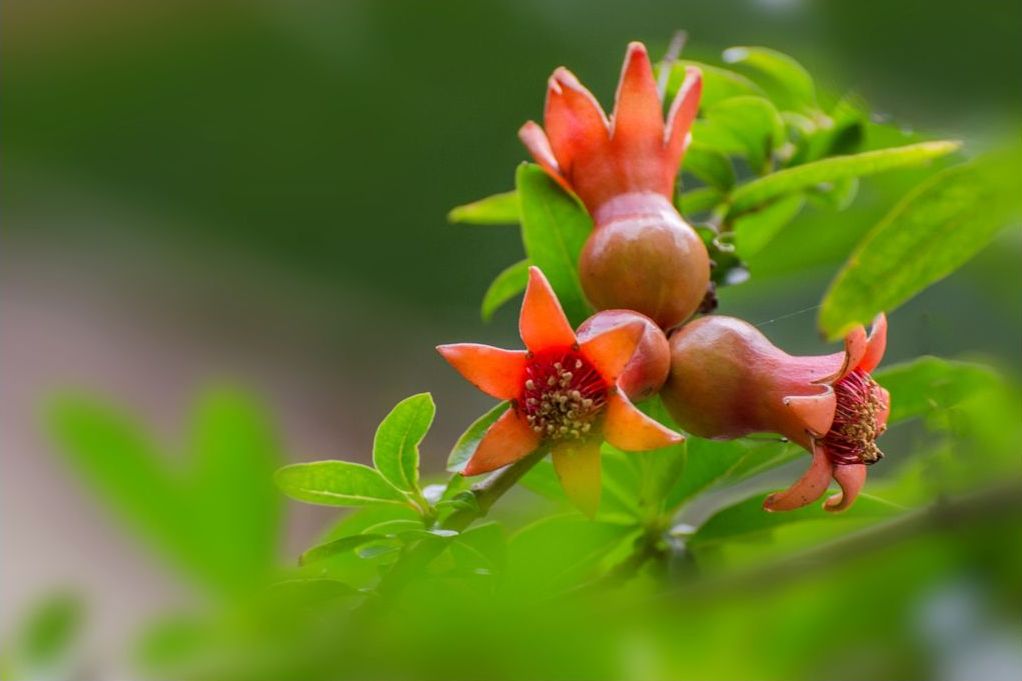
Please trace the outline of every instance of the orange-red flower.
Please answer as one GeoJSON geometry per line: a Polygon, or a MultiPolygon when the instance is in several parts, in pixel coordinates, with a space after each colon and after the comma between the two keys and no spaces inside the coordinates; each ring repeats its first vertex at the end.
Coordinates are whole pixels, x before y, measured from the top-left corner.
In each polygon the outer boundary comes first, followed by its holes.
{"type": "Polygon", "coordinates": [[[882,360],[886,345],[886,317],[881,313],[874,322],[870,336],[861,325],[845,338],[845,351],[824,356],[794,357],[773,346],[754,326],[734,318],[713,315],[696,320],[671,336],[672,370],[661,395],[672,416],[690,433],[713,439],[731,439],[759,432],[778,432],[805,448],[813,457],[808,471],[789,489],[767,496],[763,508],[772,511],[794,510],[821,497],[833,478],[842,490],[823,505],[829,511],[842,511],[851,505],[865,482],[867,467],[883,457],[875,441],[886,428],[891,396],[869,375],[882,360]]]}
{"type": "Polygon", "coordinates": [[[521,311],[519,328],[526,350],[506,350],[478,344],[439,345],[438,352],[468,380],[494,398],[511,401],[508,409],[487,431],[462,472],[465,476],[477,475],[511,464],[543,446],[549,447],[555,468],[568,497],[589,516],[595,514],[600,494],[600,444],[604,439],[624,451],[647,451],[681,441],[682,437],[637,410],[617,384],[645,329],[641,322],[630,322],[613,327],[579,342],[546,278],[538,268],[531,268],[521,311]]]}
{"type": "Polygon", "coordinates": [[[537,162],[563,187],[577,194],[593,218],[595,227],[583,250],[580,261],[580,279],[587,298],[597,309],[630,309],[643,313],[666,330],[686,320],[698,307],[706,293],[709,277],[709,258],[705,247],[695,231],[683,220],[673,205],[675,181],[697,111],[701,90],[701,73],[691,67],[664,120],[662,104],[646,49],[641,43],[630,43],[610,119],[593,96],[567,68],[557,68],[549,79],[544,117],[545,130],[530,120],[518,134],[537,162]]]}

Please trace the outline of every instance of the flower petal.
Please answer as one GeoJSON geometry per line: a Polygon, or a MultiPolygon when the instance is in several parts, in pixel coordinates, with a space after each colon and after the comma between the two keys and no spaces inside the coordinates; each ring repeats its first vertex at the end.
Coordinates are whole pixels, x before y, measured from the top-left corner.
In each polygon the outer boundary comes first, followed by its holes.
{"type": "Polygon", "coordinates": [[[788,396],[783,399],[783,404],[793,411],[809,432],[816,437],[821,437],[829,431],[833,422],[837,403],[836,395],[830,386],[826,386],[825,391],[817,395],[800,396],[788,396]]]}
{"type": "Polygon", "coordinates": [[[633,42],[629,44],[616,95],[614,112],[611,121],[611,138],[634,152],[637,148],[643,152],[658,150],[662,144],[664,132],[664,124],[661,101],[646,48],[641,42],[633,42]]]}
{"type": "Polygon", "coordinates": [[[568,191],[573,191],[567,180],[563,177],[547,136],[539,125],[532,121],[527,121],[519,130],[519,137],[535,160],[548,174],[552,178],[568,191]]]}
{"type": "Polygon", "coordinates": [[[591,518],[595,516],[599,504],[601,489],[600,438],[588,438],[583,440],[560,441],[554,444],[551,450],[552,461],[563,488],[569,500],[584,513],[591,518]]]}
{"type": "Polygon", "coordinates": [[[697,114],[702,90],[702,73],[697,67],[687,67],[685,80],[675,97],[667,116],[667,127],[664,134],[668,163],[674,168],[678,167],[690,140],[690,130],[697,114]]]}
{"type": "Polygon", "coordinates": [[[773,493],[764,500],[763,505],[764,510],[772,512],[793,510],[811,503],[820,497],[828,488],[832,475],[833,466],[828,459],[822,447],[814,446],[811,465],[799,480],[785,491],[773,493]]]}
{"type": "Polygon", "coordinates": [[[572,167],[578,155],[589,156],[594,149],[604,146],[609,138],[608,124],[602,109],[590,91],[584,87],[570,71],[562,67],[555,70],[548,83],[544,123],[552,151],[565,178],[572,177],[572,167]]]}
{"type": "Polygon", "coordinates": [[[682,442],[685,437],[667,428],[655,420],[644,414],[633,405],[619,389],[608,396],[603,430],[604,438],[614,446],[624,451],[637,452],[653,450],[682,442]]]}
{"type": "Polygon", "coordinates": [[[527,352],[502,349],[480,344],[464,343],[437,346],[437,350],[461,375],[486,394],[502,400],[516,399],[522,394],[527,352]]]}
{"type": "Polygon", "coordinates": [[[554,292],[545,276],[538,267],[529,267],[529,280],[524,297],[520,317],[519,327],[522,340],[530,351],[537,352],[550,348],[570,347],[576,343],[576,337],[554,292]]]}
{"type": "Polygon", "coordinates": [[[640,320],[621,323],[583,342],[580,347],[582,353],[595,367],[608,385],[614,385],[634,354],[645,328],[640,320]]]}
{"type": "Polygon", "coordinates": [[[841,492],[830,497],[824,504],[824,510],[831,512],[838,512],[846,510],[853,504],[864,484],[867,476],[867,466],[863,464],[852,464],[848,465],[838,465],[834,466],[833,478],[837,481],[841,488],[841,492]]]}
{"type": "Polygon", "coordinates": [[[462,471],[462,476],[473,476],[488,472],[512,463],[528,455],[538,447],[541,441],[541,436],[531,429],[514,408],[510,408],[486,431],[475,452],[462,471]]]}
{"type": "Polygon", "coordinates": [[[885,314],[881,313],[874,319],[866,345],[866,350],[856,366],[856,368],[866,372],[872,372],[881,362],[886,349],[887,331],[887,320],[885,314]]]}

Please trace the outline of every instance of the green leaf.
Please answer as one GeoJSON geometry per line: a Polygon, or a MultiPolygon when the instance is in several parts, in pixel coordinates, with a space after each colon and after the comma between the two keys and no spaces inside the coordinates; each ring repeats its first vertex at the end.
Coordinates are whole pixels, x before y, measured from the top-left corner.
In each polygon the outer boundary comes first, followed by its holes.
{"type": "Polygon", "coordinates": [[[666,504],[669,509],[675,507],[704,491],[723,481],[734,482],[785,463],[798,456],[801,451],[798,447],[778,441],[750,438],[728,441],[716,441],[690,436],[686,442],[685,462],[681,474],[668,494],[666,504]]]}
{"type": "Polygon", "coordinates": [[[891,393],[891,411],[888,423],[893,424],[911,418],[923,416],[936,410],[951,407],[971,397],[985,392],[999,380],[995,371],[987,366],[974,363],[948,360],[927,356],[908,362],[884,368],[873,373],[874,378],[891,393]]]}
{"type": "Polygon", "coordinates": [[[362,545],[383,538],[381,534],[362,534],[345,537],[313,547],[302,554],[299,558],[299,565],[306,565],[328,559],[341,554],[349,552],[362,545]]]}
{"type": "Polygon", "coordinates": [[[693,141],[685,153],[683,164],[683,169],[693,175],[706,184],[726,192],[734,185],[736,178],[734,168],[729,158],[715,148],[708,145],[693,141]]]}
{"type": "Polygon", "coordinates": [[[703,187],[684,192],[676,198],[676,207],[683,216],[688,217],[712,210],[724,201],[725,197],[718,189],[711,187],[703,187]]]}
{"type": "Polygon", "coordinates": [[[751,96],[741,96],[727,99],[706,109],[704,118],[695,121],[692,134],[693,140],[726,153],[745,157],[754,171],[760,173],[766,171],[774,149],[783,143],[785,135],[784,121],[772,103],[763,97],[751,96]]]}
{"type": "Polygon", "coordinates": [[[819,323],[827,338],[840,338],[857,324],[866,322],[881,311],[891,311],[930,285],[952,273],[988,244],[996,233],[1018,215],[1022,196],[1017,187],[1018,163],[1013,159],[997,157],[981,159],[947,169],[931,177],[902,200],[865,236],[832,283],[822,302],[819,323]]]}
{"type": "Polygon", "coordinates": [[[895,169],[916,166],[948,154],[958,149],[960,143],[949,141],[934,141],[829,158],[795,167],[784,169],[742,185],[735,190],[732,196],[731,214],[735,215],[751,210],[779,196],[803,191],[817,185],[855,177],[861,177],[895,169]]]}
{"type": "Polygon", "coordinates": [[[522,235],[526,253],[533,264],[541,269],[551,284],[573,326],[578,324],[592,313],[582,291],[578,273],[578,260],[583,246],[592,228],[592,219],[575,197],[568,194],[537,165],[525,163],[519,166],[516,176],[516,186],[519,193],[522,216],[522,235]]]}
{"type": "Polygon", "coordinates": [[[719,511],[705,521],[687,543],[696,548],[712,543],[738,540],[782,526],[800,522],[817,521],[879,520],[895,516],[904,511],[902,507],[869,495],[861,494],[851,508],[839,514],[824,511],[821,504],[811,504],[795,510],[776,513],[765,512],[762,507],[764,494],[757,494],[736,504],[719,511]]]}
{"type": "Polygon", "coordinates": [[[491,425],[509,408],[509,403],[505,401],[497,405],[473,422],[457,441],[449,454],[447,464],[447,470],[457,473],[461,471],[475,452],[482,438],[491,425]]]}
{"type": "Polygon", "coordinates": [[[59,593],[50,596],[34,606],[18,632],[15,650],[8,651],[26,676],[57,678],[53,674],[66,659],[72,646],[81,633],[84,616],[84,605],[77,596],[67,593],[59,593]]]}
{"type": "Polygon", "coordinates": [[[519,202],[517,192],[510,191],[497,194],[463,205],[453,208],[448,214],[448,220],[453,223],[480,225],[511,225],[518,224],[520,220],[519,202]]]}
{"type": "Polygon", "coordinates": [[[685,68],[691,66],[699,68],[702,73],[703,86],[700,102],[700,110],[711,107],[724,100],[739,96],[753,95],[762,97],[765,93],[760,87],[743,75],[721,67],[691,60],[681,60],[674,65],[670,74],[666,91],[668,101],[672,101],[683,82],[685,75],[685,68]]]}
{"type": "Polygon", "coordinates": [[[393,504],[409,504],[406,496],[386,480],[379,471],[364,465],[346,461],[319,461],[286,466],[278,470],[274,477],[277,484],[284,493],[295,499],[309,503],[333,506],[359,506],[382,503],[393,504]]]}
{"type": "Polygon", "coordinates": [[[759,252],[768,245],[779,232],[799,214],[805,202],[804,196],[796,195],[785,197],[768,204],[756,211],[748,213],[738,218],[734,223],[733,228],[735,235],[735,247],[740,258],[746,260],[759,252]]]}
{"type": "Polygon", "coordinates": [[[386,480],[399,489],[414,494],[418,493],[419,471],[419,445],[431,427],[436,411],[432,396],[428,393],[421,393],[407,398],[398,403],[379,425],[375,435],[373,447],[373,464],[386,480]]]}
{"type": "Polygon", "coordinates": [[[780,109],[795,111],[814,111],[817,107],[815,86],[812,78],[806,69],[790,56],[777,51],[761,47],[733,47],[726,50],[723,54],[724,61],[747,75],[761,87],[780,109]]]}
{"type": "Polygon", "coordinates": [[[193,489],[182,491],[181,502],[187,505],[196,519],[195,528],[202,538],[206,558],[217,566],[219,583],[226,588],[238,588],[261,581],[275,565],[280,524],[281,500],[271,478],[281,459],[278,443],[265,412],[245,394],[225,387],[207,392],[198,401],[192,421],[191,451],[195,468],[193,489]]]}
{"type": "Polygon", "coordinates": [[[484,321],[489,321],[497,309],[523,291],[526,287],[528,280],[528,269],[531,265],[531,261],[527,258],[511,265],[498,274],[485,293],[482,303],[481,313],[484,321]]]}

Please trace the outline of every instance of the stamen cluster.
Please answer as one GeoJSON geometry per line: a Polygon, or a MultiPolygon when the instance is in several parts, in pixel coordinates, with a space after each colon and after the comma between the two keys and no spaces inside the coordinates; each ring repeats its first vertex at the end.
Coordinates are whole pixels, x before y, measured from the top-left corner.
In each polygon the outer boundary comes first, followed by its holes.
{"type": "Polygon", "coordinates": [[[607,387],[596,368],[574,350],[543,358],[532,357],[526,366],[523,402],[522,409],[529,427],[537,433],[552,439],[580,439],[589,434],[595,420],[607,399],[607,387]]]}
{"type": "Polygon", "coordinates": [[[837,400],[834,419],[831,429],[822,440],[829,458],[834,464],[872,464],[884,457],[876,444],[876,440],[885,430],[878,417],[882,406],[879,396],[879,384],[866,372],[857,368],[833,385],[837,400]]]}

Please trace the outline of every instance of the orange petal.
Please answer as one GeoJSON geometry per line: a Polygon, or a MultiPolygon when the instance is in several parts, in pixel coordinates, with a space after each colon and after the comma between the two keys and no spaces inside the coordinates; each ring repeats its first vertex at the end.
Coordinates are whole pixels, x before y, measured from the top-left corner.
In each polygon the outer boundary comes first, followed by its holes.
{"type": "Polygon", "coordinates": [[[601,482],[600,441],[597,437],[584,440],[559,441],[551,449],[553,465],[568,499],[580,510],[591,518],[595,516],[600,501],[601,482]]]}
{"type": "Polygon", "coordinates": [[[662,144],[664,129],[661,101],[646,48],[642,43],[634,42],[629,44],[616,95],[614,112],[611,125],[611,135],[614,140],[631,147],[637,143],[644,149],[654,142],[657,148],[662,144]]]}
{"type": "Polygon", "coordinates": [[[519,325],[521,338],[530,351],[537,352],[549,348],[570,347],[576,343],[576,337],[551,286],[541,270],[534,266],[529,268],[529,280],[523,300],[519,325]]]}
{"type": "Polygon", "coordinates": [[[548,174],[552,178],[568,191],[573,190],[561,173],[560,169],[552,150],[550,143],[541,127],[533,121],[528,121],[519,130],[519,137],[535,160],[548,174]]]}
{"type": "Polygon", "coordinates": [[[816,395],[802,396],[789,396],[784,398],[783,404],[793,411],[809,432],[814,436],[821,437],[829,431],[833,422],[837,400],[832,388],[827,386],[825,392],[816,395]]]}
{"type": "Polygon", "coordinates": [[[645,328],[641,321],[636,320],[613,327],[581,343],[581,353],[594,365],[608,385],[614,385],[635,352],[645,328]]]}
{"type": "Polygon", "coordinates": [[[874,320],[872,326],[866,345],[866,350],[856,366],[856,368],[860,369],[866,372],[872,372],[880,363],[886,350],[887,330],[887,322],[885,313],[880,313],[874,320]]]}
{"type": "Polygon", "coordinates": [[[437,350],[459,373],[483,392],[501,400],[517,399],[522,392],[527,352],[507,350],[479,344],[465,343],[438,346],[437,350]]]}
{"type": "Polygon", "coordinates": [[[474,476],[497,469],[523,458],[532,452],[539,446],[541,439],[540,435],[533,431],[512,407],[506,411],[487,431],[479,443],[475,452],[462,471],[463,476],[474,476]]]}
{"type": "Polygon", "coordinates": [[[811,465],[801,478],[785,491],[774,493],[768,496],[763,503],[764,510],[773,512],[794,510],[813,502],[825,492],[831,480],[833,466],[828,459],[822,447],[816,446],[813,451],[811,465]]]}
{"type": "Polygon", "coordinates": [[[824,510],[831,512],[838,512],[846,510],[853,504],[864,484],[867,476],[867,466],[863,464],[853,464],[849,465],[834,465],[833,477],[838,483],[841,489],[840,493],[831,496],[824,504],[824,510]]]}
{"type": "Polygon", "coordinates": [[[665,131],[665,142],[668,160],[672,167],[677,168],[680,164],[686,148],[690,139],[690,130],[697,113],[702,90],[702,75],[700,69],[693,67],[687,67],[685,80],[675,97],[667,116],[667,127],[665,131]]]}
{"type": "Polygon", "coordinates": [[[636,409],[621,391],[615,391],[608,397],[603,432],[605,439],[614,446],[624,451],[637,452],[654,450],[684,441],[683,436],[673,431],[636,409]]]}
{"type": "Polygon", "coordinates": [[[609,137],[607,120],[597,100],[577,79],[571,72],[562,67],[555,70],[548,83],[544,123],[552,151],[558,162],[561,173],[567,178],[571,176],[571,168],[577,155],[587,154],[594,148],[604,145],[609,137]]]}

